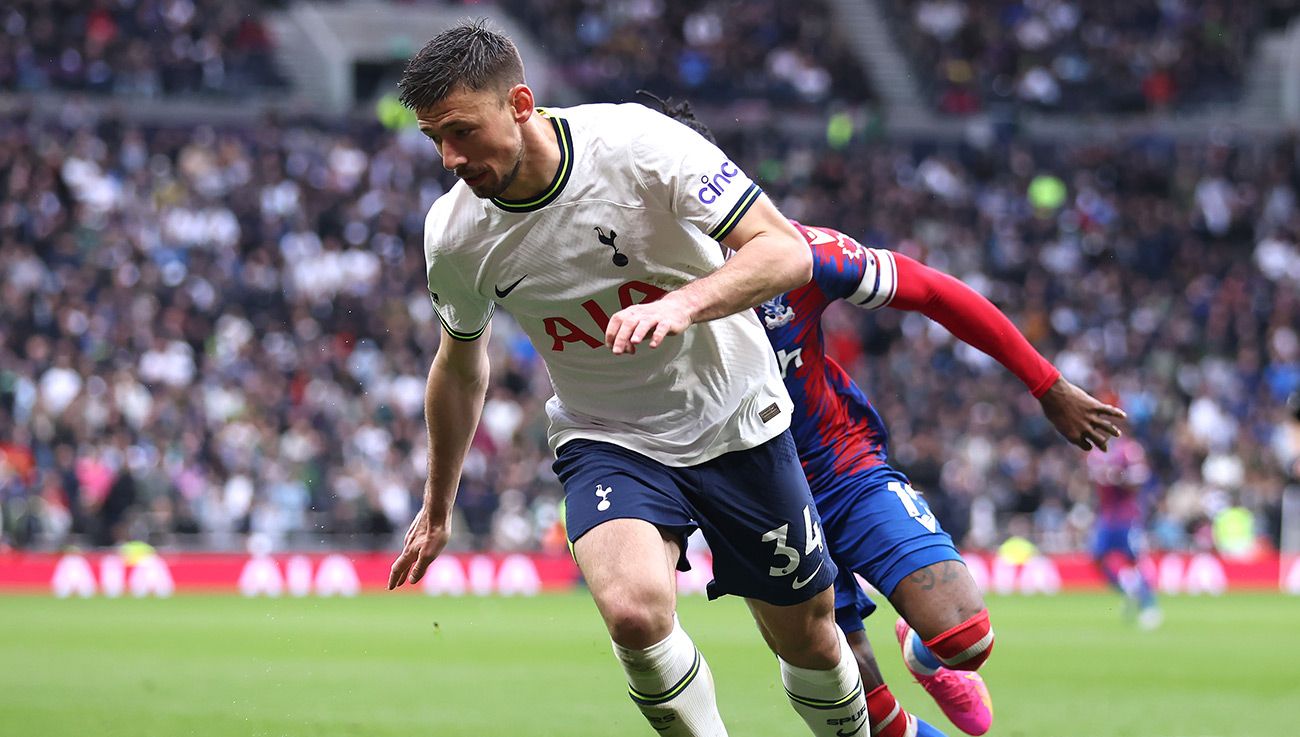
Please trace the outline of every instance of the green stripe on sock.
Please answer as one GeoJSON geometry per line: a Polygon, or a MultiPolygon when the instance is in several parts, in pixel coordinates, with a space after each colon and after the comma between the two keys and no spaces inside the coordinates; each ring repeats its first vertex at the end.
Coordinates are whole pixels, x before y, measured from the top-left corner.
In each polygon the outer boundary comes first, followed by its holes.
{"type": "Polygon", "coordinates": [[[664,703],[676,697],[691,684],[699,672],[702,657],[696,648],[693,664],[686,674],[675,684],[667,690],[659,694],[651,695],[641,693],[629,685],[629,694],[633,701],[642,706],[652,706],[664,703]]]}
{"type": "Polygon", "coordinates": [[[786,691],[788,696],[792,701],[811,708],[827,710],[831,709],[840,708],[856,699],[862,693],[862,685],[860,680],[858,685],[849,695],[837,700],[822,700],[814,699],[797,695],[787,689],[786,691]]]}

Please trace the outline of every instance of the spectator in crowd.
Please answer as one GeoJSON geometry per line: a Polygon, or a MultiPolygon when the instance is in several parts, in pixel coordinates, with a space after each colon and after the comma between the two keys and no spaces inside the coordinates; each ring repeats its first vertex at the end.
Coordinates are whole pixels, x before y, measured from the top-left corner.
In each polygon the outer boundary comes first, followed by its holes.
{"type": "Polygon", "coordinates": [[[1275,459],[1281,471],[1280,478],[1272,478],[1266,473],[1259,474],[1266,482],[1273,481],[1271,498],[1263,510],[1267,535],[1273,546],[1293,553],[1300,544],[1300,518],[1284,519],[1284,498],[1289,494],[1296,503],[1300,503],[1300,389],[1291,394],[1274,429],[1271,444],[1275,459]],[[1284,532],[1287,525],[1291,528],[1284,532]]]}

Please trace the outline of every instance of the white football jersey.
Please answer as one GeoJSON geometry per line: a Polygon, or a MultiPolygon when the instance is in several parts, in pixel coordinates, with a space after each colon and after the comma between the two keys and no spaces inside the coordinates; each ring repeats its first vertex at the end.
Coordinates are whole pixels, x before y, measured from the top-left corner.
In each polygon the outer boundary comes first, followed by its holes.
{"type": "Polygon", "coordinates": [[[716,147],[683,125],[643,106],[599,104],[541,111],[555,128],[561,157],[556,177],[541,196],[528,202],[479,199],[460,181],[431,207],[424,230],[429,291],[444,327],[457,339],[472,340],[480,336],[498,303],[515,317],[547,365],[556,395],[548,402],[551,450],[576,437],[611,442],[673,466],[695,465],[731,451],[758,446],[789,427],[792,404],[778,374],[774,356],[753,310],[693,326],[652,350],[644,342],[634,354],[616,355],[603,343],[608,317],[624,307],[654,299],[718,269],[724,260],[720,244],[762,191],[716,147]]]}

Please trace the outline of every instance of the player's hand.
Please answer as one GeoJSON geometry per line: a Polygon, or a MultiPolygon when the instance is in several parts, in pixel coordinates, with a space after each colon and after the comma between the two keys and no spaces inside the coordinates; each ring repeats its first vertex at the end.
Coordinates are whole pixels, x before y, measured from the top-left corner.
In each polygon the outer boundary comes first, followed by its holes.
{"type": "Polygon", "coordinates": [[[630,306],[615,313],[610,319],[606,332],[605,341],[615,354],[634,353],[636,346],[649,337],[649,348],[657,348],[667,336],[683,333],[692,323],[691,311],[684,301],[670,293],[659,300],[630,306]]]}
{"type": "Polygon", "coordinates": [[[1085,451],[1097,447],[1104,451],[1110,439],[1121,436],[1121,431],[1112,421],[1126,418],[1126,414],[1120,409],[1102,402],[1061,377],[1039,400],[1045,415],[1062,436],[1085,451]]]}
{"type": "Polygon", "coordinates": [[[433,525],[425,508],[422,507],[408,529],[405,539],[403,551],[392,565],[387,589],[391,590],[407,582],[414,584],[420,580],[433,560],[442,552],[450,537],[450,531],[447,525],[433,525]]]}

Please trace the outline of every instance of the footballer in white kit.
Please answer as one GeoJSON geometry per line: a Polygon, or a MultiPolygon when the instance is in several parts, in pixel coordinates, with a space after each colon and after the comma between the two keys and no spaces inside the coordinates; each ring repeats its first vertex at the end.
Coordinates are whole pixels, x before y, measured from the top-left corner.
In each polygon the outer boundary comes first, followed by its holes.
{"type": "Polygon", "coordinates": [[[491,376],[484,339],[495,304],[510,309],[548,365],[556,396],[548,405],[556,472],[566,488],[566,525],[573,552],[627,679],[629,695],[656,734],[666,737],[727,737],[707,661],[678,621],[673,564],[684,567],[684,535],[702,529],[715,555],[710,593],[743,595],[777,663],[791,705],[816,737],[846,737],[891,714],[870,712],[852,650],[834,623],[831,584],[836,571],[822,542],[820,523],[788,429],[792,408],[752,307],[808,280],[811,262],[794,228],[723,153],[685,126],[637,105],[596,105],[562,109],[539,109],[525,80],[522,60],[512,40],[478,20],[447,29],[425,44],[403,70],[400,98],[460,181],[432,207],[426,222],[427,283],[446,335],[431,364],[425,395],[430,450],[424,500],[389,574],[389,589],[418,582],[448,541],[456,487],[491,376]],[[737,251],[725,264],[718,239],[737,251]]]}
{"type": "Polygon", "coordinates": [[[683,536],[701,526],[715,556],[712,594],[733,593],[781,605],[804,601],[827,586],[836,572],[820,541],[820,524],[788,432],[792,407],[761,325],[752,309],[694,326],[654,347],[616,356],[603,341],[609,316],[631,305],[650,301],[717,270],[725,262],[721,242],[762,192],[722,151],[685,126],[639,104],[539,109],[554,127],[561,158],[555,178],[541,196],[528,202],[478,198],[462,180],[432,206],[427,217],[425,246],[429,290],[442,323],[453,339],[474,340],[483,332],[497,303],[510,310],[546,362],[556,394],[547,404],[556,470],[566,487],[566,515],[571,542],[605,520],[632,516],[683,536]]]}

